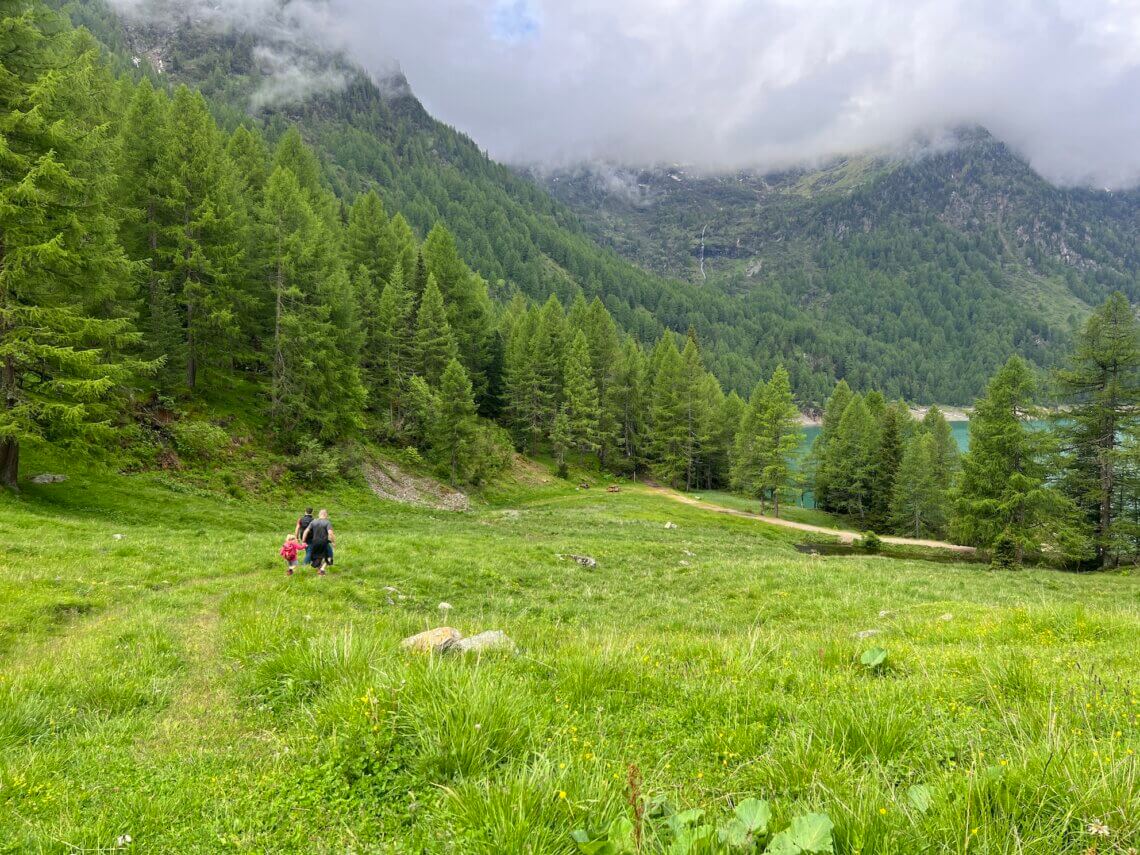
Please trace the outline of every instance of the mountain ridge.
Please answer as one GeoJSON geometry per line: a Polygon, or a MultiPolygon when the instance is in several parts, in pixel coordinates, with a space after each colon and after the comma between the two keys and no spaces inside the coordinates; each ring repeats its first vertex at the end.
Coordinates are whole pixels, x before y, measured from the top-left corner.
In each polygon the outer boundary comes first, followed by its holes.
{"type": "MultiPolygon", "coordinates": [[[[560,177],[557,182],[494,162],[470,137],[432,118],[405,82],[379,82],[358,68],[340,66],[344,83],[293,103],[268,103],[250,117],[251,97],[270,72],[257,64],[258,37],[242,32],[218,32],[183,21],[168,33],[160,57],[165,79],[202,88],[224,126],[257,121],[271,139],[295,123],[321,156],[327,179],[342,201],[372,187],[423,236],[436,220],[448,224],[466,261],[485,278],[500,304],[519,292],[539,301],[554,293],[567,303],[577,294],[601,298],[620,325],[646,344],[668,329],[698,334],[707,363],[726,388],[744,393],[783,362],[802,404],[820,405],[837,378],[921,403],[968,404],[1012,349],[1042,368],[1055,363],[1073,325],[1102,294],[1119,287],[1136,296],[1136,230],[1097,229],[1091,240],[1078,230],[1044,228],[1040,242],[1017,247],[1018,227],[1031,236],[1039,226],[1023,213],[1041,200],[1049,223],[1094,220],[1104,201],[1079,194],[1056,197],[1005,164],[988,179],[987,155],[958,165],[975,175],[987,203],[997,198],[985,182],[1004,184],[1024,197],[1006,229],[975,216],[977,200],[944,201],[954,182],[928,167],[936,157],[945,166],[961,155],[960,147],[907,167],[853,159],[815,171],[710,179],[648,172],[655,204],[623,206],[560,177]],[[1066,250],[1096,267],[1087,270],[1055,261],[1066,250]],[[706,277],[698,279],[701,229],[705,232],[706,277]],[[941,219],[929,203],[941,199],[941,219]],[[1019,251],[1005,254],[1003,241],[1019,251]]],[[[132,29],[99,0],[61,4],[79,22],[94,28],[128,73],[146,30],[132,29]]],[[[1116,217],[1128,217],[1135,202],[1128,195],[1116,217]]]]}

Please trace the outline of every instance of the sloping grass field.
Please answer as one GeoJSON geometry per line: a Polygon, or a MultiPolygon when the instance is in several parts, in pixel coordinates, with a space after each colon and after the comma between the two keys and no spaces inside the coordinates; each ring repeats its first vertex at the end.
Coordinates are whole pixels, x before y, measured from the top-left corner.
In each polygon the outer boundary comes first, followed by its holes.
{"type": "Polygon", "coordinates": [[[795,533],[685,507],[631,487],[617,494],[553,484],[502,490],[469,513],[457,514],[380,503],[359,487],[324,495],[237,500],[158,475],[122,476],[71,468],[69,481],[0,498],[5,540],[0,577],[0,852],[61,852],[569,853],[579,851],[571,832],[633,815],[627,799],[631,769],[646,800],[664,797],[678,809],[700,807],[715,824],[749,796],[768,801],[775,831],[806,812],[828,815],[837,853],[1127,853],[1140,839],[1140,574],[1071,575],[1042,569],[1000,575],[981,566],[865,557],[813,558],[794,551],[795,533]],[[329,506],[339,538],[336,566],[327,578],[286,577],[276,551],[304,503],[329,506]],[[465,632],[501,629],[519,644],[519,655],[420,657],[400,651],[401,638],[443,622],[465,632]],[[594,556],[594,570],[556,556],[569,552],[594,556]],[[887,657],[875,668],[860,660],[873,647],[887,657]]]}

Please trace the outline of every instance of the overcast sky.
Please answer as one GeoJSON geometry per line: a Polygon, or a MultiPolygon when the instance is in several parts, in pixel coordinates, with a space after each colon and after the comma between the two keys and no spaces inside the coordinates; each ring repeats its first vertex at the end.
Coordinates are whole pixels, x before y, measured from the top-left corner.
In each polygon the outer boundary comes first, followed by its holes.
{"type": "MultiPolygon", "coordinates": [[[[1024,154],[1038,171],[1056,182],[1118,187],[1140,183],[1140,0],[622,0],[293,0],[290,8],[297,28],[322,35],[378,75],[398,64],[430,112],[466,132],[497,158],[511,162],[561,164],[600,158],[635,165],[675,161],[705,168],[777,167],[906,142],[954,124],[982,124],[1024,154]]],[[[277,0],[213,0],[214,13],[247,28],[267,19],[277,0]]],[[[151,0],[116,0],[134,6],[151,0]]]]}

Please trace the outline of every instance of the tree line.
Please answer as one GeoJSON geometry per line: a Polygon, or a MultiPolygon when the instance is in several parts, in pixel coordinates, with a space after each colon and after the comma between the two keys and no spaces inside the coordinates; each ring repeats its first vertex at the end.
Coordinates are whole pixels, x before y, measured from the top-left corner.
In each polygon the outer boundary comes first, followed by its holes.
{"type": "Polygon", "coordinates": [[[821,430],[808,461],[818,507],[846,515],[872,530],[948,538],[987,550],[1001,566],[1019,566],[1028,556],[1082,568],[1111,567],[1140,560],[1140,327],[1129,299],[1117,291],[1091,315],[1080,331],[1063,367],[1041,379],[1021,357],[1013,356],[994,374],[970,418],[970,448],[961,459],[948,424],[935,407],[918,423],[903,404],[887,405],[879,393],[856,394],[841,380],[828,401],[821,430]]]}
{"type": "Polygon", "coordinates": [[[128,409],[224,399],[236,389],[256,401],[277,447],[296,463],[313,460],[313,451],[375,440],[415,449],[455,482],[479,480],[508,460],[511,447],[595,461],[615,473],[653,472],[678,487],[745,485],[770,492],[788,466],[794,410],[787,372],[779,368],[748,402],[725,392],[706,366],[697,335],[666,331],[652,349],[619,327],[603,301],[576,292],[568,308],[554,295],[540,305],[518,292],[505,304],[492,301],[487,282],[465,263],[448,228],[437,221],[421,240],[401,214],[389,215],[374,187],[347,203],[333,194],[317,156],[292,126],[271,143],[253,121],[224,132],[201,93],[183,86],[170,93],[145,78],[111,74],[92,38],[35,5],[5,1],[4,66],[0,98],[5,169],[0,176],[0,475],[14,485],[22,443],[116,442],[128,409]]]}

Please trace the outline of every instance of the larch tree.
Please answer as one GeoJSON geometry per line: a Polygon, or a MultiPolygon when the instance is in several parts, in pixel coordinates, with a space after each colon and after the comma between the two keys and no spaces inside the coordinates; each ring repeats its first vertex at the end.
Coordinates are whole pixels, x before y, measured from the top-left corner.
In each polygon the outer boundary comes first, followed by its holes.
{"type": "Polygon", "coordinates": [[[568,346],[564,365],[563,402],[562,410],[567,420],[567,428],[571,446],[583,455],[597,447],[596,435],[599,416],[598,392],[595,384],[588,343],[584,331],[578,330],[568,346]]]}
{"type": "Polygon", "coordinates": [[[775,514],[778,518],[780,510],[780,493],[788,486],[793,468],[793,461],[803,440],[803,433],[800,427],[800,413],[793,400],[789,375],[785,368],[779,365],[764,389],[761,427],[764,437],[764,457],[760,483],[771,492],[775,514]]]}
{"type": "Polygon", "coordinates": [[[1032,429],[1027,423],[1037,412],[1033,402],[1037,386],[1026,363],[1017,356],[1010,358],[989,383],[984,396],[976,402],[970,425],[970,447],[962,462],[962,469],[951,530],[958,541],[990,550],[1000,538],[1013,545],[1014,563],[1020,564],[1026,552],[1038,552],[1046,545],[1057,554],[1076,555],[1086,547],[1075,522],[1075,508],[1049,482],[1045,459],[1047,432],[1032,429]]]}
{"type": "Polygon", "coordinates": [[[433,388],[438,385],[449,363],[458,358],[458,348],[448,320],[442,296],[433,276],[429,274],[416,319],[414,343],[415,349],[416,370],[433,388]]]}
{"type": "Polygon", "coordinates": [[[44,14],[14,2],[0,2],[0,56],[4,57],[0,72],[0,484],[16,487],[22,444],[106,438],[121,394],[141,365],[124,354],[140,342],[124,309],[131,269],[117,239],[118,227],[111,204],[116,154],[99,108],[110,87],[98,66],[95,46],[74,33],[61,33],[46,24],[44,14]]]}
{"type": "Polygon", "coordinates": [[[1098,564],[1105,569],[1117,563],[1127,544],[1118,538],[1114,527],[1122,509],[1116,481],[1123,441],[1135,436],[1140,425],[1140,333],[1133,308],[1123,293],[1116,292],[1091,316],[1076,337],[1076,347],[1067,367],[1057,373],[1057,385],[1065,407],[1055,420],[1055,429],[1062,442],[1066,467],[1063,487],[1089,520],[1098,564]]]}
{"type": "Polygon", "coordinates": [[[473,388],[465,370],[458,360],[453,358],[449,362],[442,374],[437,395],[436,422],[432,431],[434,446],[447,467],[452,485],[456,484],[469,462],[468,457],[477,428],[476,411],[473,388]]]}
{"type": "Polygon", "coordinates": [[[413,368],[413,302],[411,293],[405,284],[402,266],[397,262],[387,283],[384,287],[374,312],[370,336],[365,343],[363,363],[365,380],[371,403],[377,409],[386,409],[390,426],[397,426],[400,418],[402,393],[413,368]]]}
{"type": "Polygon", "coordinates": [[[890,508],[892,522],[899,530],[916,538],[941,534],[945,526],[947,510],[947,492],[940,482],[936,462],[937,451],[934,436],[927,431],[916,435],[907,443],[893,484],[890,508]]]}
{"type": "Polygon", "coordinates": [[[809,457],[809,465],[815,472],[813,486],[816,505],[825,510],[835,510],[836,506],[831,487],[835,483],[834,470],[836,462],[831,447],[844,412],[853,397],[853,392],[845,380],[839,380],[825,406],[820,430],[813,444],[809,457]]]}
{"type": "Polygon", "coordinates": [[[172,298],[181,306],[183,341],[176,361],[181,363],[186,390],[195,392],[201,367],[230,364],[240,329],[240,275],[244,269],[249,224],[241,203],[236,176],[225,152],[220,134],[201,93],[182,87],[178,89],[171,105],[171,144],[165,153],[166,191],[163,200],[166,224],[158,255],[169,280],[172,298]]]}

